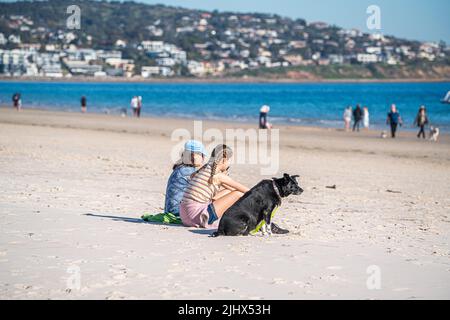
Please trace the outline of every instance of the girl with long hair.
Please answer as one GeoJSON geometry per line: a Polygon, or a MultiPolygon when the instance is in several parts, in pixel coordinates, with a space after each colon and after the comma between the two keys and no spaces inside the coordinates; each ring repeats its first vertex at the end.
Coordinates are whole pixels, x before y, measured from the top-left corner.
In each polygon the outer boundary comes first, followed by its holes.
{"type": "Polygon", "coordinates": [[[250,189],[229,177],[228,172],[233,154],[232,149],[223,144],[219,144],[212,152],[210,160],[205,165],[192,175],[180,205],[180,216],[184,225],[190,227],[213,228],[217,227],[219,220],[228,208],[230,207],[246,193],[250,189]]]}

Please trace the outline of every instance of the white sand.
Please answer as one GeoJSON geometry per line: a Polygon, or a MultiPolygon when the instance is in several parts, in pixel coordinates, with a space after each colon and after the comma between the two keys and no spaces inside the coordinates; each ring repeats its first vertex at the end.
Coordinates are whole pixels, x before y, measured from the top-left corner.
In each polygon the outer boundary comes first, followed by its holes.
{"type": "MultiPolygon", "coordinates": [[[[378,139],[378,133],[354,134],[322,129],[284,127],[282,133],[280,173],[300,174],[304,194],[285,201],[274,221],[291,230],[290,235],[266,237],[208,238],[208,231],[175,226],[144,224],[139,218],[142,213],[157,213],[162,211],[166,181],[171,169],[169,154],[174,144],[169,138],[173,128],[192,127],[191,121],[160,119],[125,119],[111,116],[29,111],[18,113],[0,108],[0,299],[303,299],[450,299],[450,137],[444,136],[438,144],[416,140],[412,134],[401,133],[401,138],[395,141],[378,139]],[[368,290],[366,268],[377,265],[381,273],[380,290],[368,290]],[[80,271],[80,289],[66,282],[78,267],[80,271]],[[337,190],[325,188],[337,184],[337,190]],[[402,193],[389,193],[387,189],[402,193]]],[[[232,176],[250,186],[263,179],[258,167],[237,165],[232,168],[232,176]]],[[[222,128],[239,126],[208,122],[208,126],[222,128]]]]}

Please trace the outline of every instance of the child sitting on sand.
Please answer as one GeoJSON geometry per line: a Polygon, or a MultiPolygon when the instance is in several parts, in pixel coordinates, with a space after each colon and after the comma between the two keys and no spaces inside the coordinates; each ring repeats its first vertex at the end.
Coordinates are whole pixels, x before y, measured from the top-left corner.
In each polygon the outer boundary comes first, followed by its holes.
{"type": "Polygon", "coordinates": [[[184,150],[180,160],[174,165],[172,174],[170,176],[168,181],[166,190],[165,207],[164,212],[174,214],[175,216],[179,216],[179,207],[185,190],[188,185],[191,175],[203,165],[205,157],[207,156],[203,144],[194,140],[190,140],[185,143],[184,150]]]}
{"type": "Polygon", "coordinates": [[[189,227],[216,228],[219,220],[228,208],[230,207],[246,193],[249,189],[228,176],[228,171],[233,152],[228,146],[221,144],[216,147],[212,152],[210,160],[201,169],[194,173],[184,194],[183,200],[180,205],[180,216],[184,225],[189,227]]]}

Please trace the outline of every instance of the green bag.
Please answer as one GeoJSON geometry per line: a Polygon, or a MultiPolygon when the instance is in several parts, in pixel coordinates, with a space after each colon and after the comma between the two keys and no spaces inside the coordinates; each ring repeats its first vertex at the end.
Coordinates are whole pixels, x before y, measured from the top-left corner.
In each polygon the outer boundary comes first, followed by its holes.
{"type": "Polygon", "coordinates": [[[146,214],[142,215],[142,219],[147,222],[151,222],[167,224],[173,224],[182,225],[182,223],[181,218],[171,213],[161,213],[159,214],[154,215],[146,214]]]}

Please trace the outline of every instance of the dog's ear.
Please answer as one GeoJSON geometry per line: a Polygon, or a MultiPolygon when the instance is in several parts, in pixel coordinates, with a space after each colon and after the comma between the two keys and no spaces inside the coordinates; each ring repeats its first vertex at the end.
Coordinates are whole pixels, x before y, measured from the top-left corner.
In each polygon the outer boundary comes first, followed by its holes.
{"type": "Polygon", "coordinates": [[[286,173],[285,172],[283,176],[285,180],[289,180],[290,179],[290,175],[286,173]]]}
{"type": "Polygon", "coordinates": [[[296,179],[300,177],[299,175],[295,175],[291,176],[293,179],[296,179]]]}

